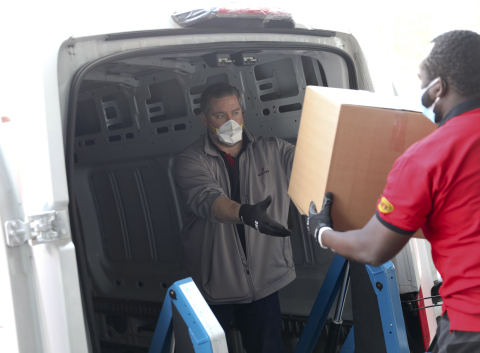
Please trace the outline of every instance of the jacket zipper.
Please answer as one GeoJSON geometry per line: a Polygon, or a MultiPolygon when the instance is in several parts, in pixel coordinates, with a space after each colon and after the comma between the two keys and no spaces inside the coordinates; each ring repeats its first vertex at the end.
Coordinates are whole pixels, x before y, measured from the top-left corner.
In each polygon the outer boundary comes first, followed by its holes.
{"type": "MultiPolygon", "coordinates": [[[[245,241],[246,247],[245,251],[246,261],[246,268],[244,269],[246,273],[247,279],[249,286],[251,295],[253,301],[254,295],[254,287],[251,273],[249,264],[250,256],[248,249],[249,249],[249,245],[247,233],[249,230],[247,226],[243,226],[245,227],[245,241]]],[[[239,180],[241,187],[241,192],[240,198],[242,203],[248,203],[249,201],[248,197],[245,191],[245,180],[242,180],[240,174],[243,170],[243,174],[246,175],[245,153],[247,153],[248,147],[240,157],[239,165],[243,162],[243,166],[240,170],[239,176],[239,180]]]]}
{"type": "MultiPolygon", "coordinates": [[[[244,267],[244,271],[246,275],[249,288],[252,299],[253,301],[254,294],[253,287],[253,283],[250,272],[248,260],[248,254],[244,254],[246,258],[246,266],[241,265],[244,267]]],[[[224,172],[224,177],[229,181],[229,177],[228,172],[226,169],[222,156],[218,157],[222,159],[222,163],[224,172]]],[[[232,194],[230,182],[227,181],[227,185],[229,193],[228,195],[231,200],[232,194]]],[[[240,194],[241,202],[245,202],[243,197],[245,189],[241,183],[242,190],[240,194]]],[[[233,226],[236,238],[240,243],[239,235],[235,225],[233,226]]],[[[248,242],[246,234],[245,234],[246,244],[246,252],[248,252],[248,242]]],[[[245,151],[240,158],[243,159],[245,158],[242,158],[245,153],[245,151]]],[[[245,228],[245,233],[247,233],[247,228],[245,228]]],[[[247,196],[246,202],[248,202],[248,198],[247,196]]],[[[239,248],[242,248],[241,243],[239,248]]],[[[243,249],[239,250],[243,252],[243,249]]]]}
{"type": "Polygon", "coordinates": [[[230,185],[228,172],[225,165],[224,164],[223,157],[221,156],[217,156],[217,158],[220,158],[221,162],[221,163],[219,164],[223,166],[224,176],[225,177],[227,181],[226,183],[228,190],[228,195],[231,200],[232,196],[231,185],[230,185]]]}

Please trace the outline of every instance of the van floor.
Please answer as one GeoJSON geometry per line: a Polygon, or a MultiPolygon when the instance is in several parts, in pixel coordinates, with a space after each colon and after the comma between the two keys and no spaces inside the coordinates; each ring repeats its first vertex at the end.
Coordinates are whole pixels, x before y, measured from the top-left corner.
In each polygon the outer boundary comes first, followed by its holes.
{"type": "MultiPolygon", "coordinates": [[[[353,321],[344,321],[336,331],[335,324],[329,319],[325,325],[313,350],[312,353],[320,353],[324,352],[335,353],[339,353],[343,345],[353,324],[353,321]]],[[[283,329],[282,336],[285,349],[285,353],[293,353],[300,336],[307,321],[307,317],[295,317],[283,315],[283,329]]],[[[149,348],[131,346],[112,343],[101,341],[101,353],[148,353],[149,348]]],[[[230,353],[245,353],[241,341],[241,333],[234,327],[230,333],[228,339],[228,348],[230,353]]],[[[155,325],[150,326],[152,338],[155,325]]]]}

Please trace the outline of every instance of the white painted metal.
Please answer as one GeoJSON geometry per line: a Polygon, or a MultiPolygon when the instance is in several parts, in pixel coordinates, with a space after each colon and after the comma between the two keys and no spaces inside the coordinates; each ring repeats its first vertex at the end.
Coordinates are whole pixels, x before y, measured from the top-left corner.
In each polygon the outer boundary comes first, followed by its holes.
{"type": "MultiPolygon", "coordinates": [[[[87,343],[75,254],[67,218],[65,228],[65,239],[44,244],[33,240],[16,248],[6,249],[6,257],[10,272],[12,297],[15,301],[15,316],[18,340],[18,351],[24,353],[30,352],[49,353],[84,353],[89,351],[87,343]]],[[[13,115],[11,124],[21,121],[21,130],[9,144],[16,150],[20,172],[22,197],[24,212],[33,215],[55,210],[67,215],[68,200],[62,127],[60,113],[57,73],[58,43],[52,42],[46,39],[30,64],[28,82],[28,104],[19,104],[13,115]]],[[[11,214],[2,220],[24,219],[24,213],[15,215],[11,214]]],[[[13,201],[8,202],[2,197],[3,208],[14,207],[13,201]]],[[[19,84],[12,79],[2,83],[14,87],[19,84]]],[[[2,146],[6,143],[2,138],[2,146]]]]}
{"type": "Polygon", "coordinates": [[[400,294],[406,293],[417,292],[420,286],[420,279],[418,267],[416,263],[414,247],[412,238],[403,249],[396,256],[392,261],[395,267],[397,278],[398,285],[400,294]]]}
{"type": "MultiPolygon", "coordinates": [[[[420,276],[420,283],[422,292],[424,297],[430,297],[431,289],[433,285],[433,281],[429,257],[431,257],[427,248],[427,241],[422,239],[413,239],[414,244],[416,257],[416,262],[419,268],[420,276]]],[[[437,325],[434,308],[428,308],[424,309],[427,317],[428,327],[430,335],[430,340],[433,340],[437,329],[437,325]]],[[[433,305],[432,299],[427,299],[423,301],[423,306],[429,306],[433,305]]]]}
{"type": "Polygon", "coordinates": [[[65,353],[82,352],[88,352],[80,292],[75,253],[75,249],[70,238],[56,242],[37,244],[33,240],[32,259],[35,270],[35,277],[39,307],[40,323],[45,342],[45,352],[65,353]]]}
{"type": "Polygon", "coordinates": [[[12,171],[12,164],[8,154],[12,154],[12,142],[14,138],[14,123],[0,124],[0,220],[2,224],[0,228],[1,237],[0,242],[0,333],[1,351],[14,353],[33,352],[45,352],[39,322],[36,299],[36,290],[33,278],[33,268],[31,260],[31,247],[26,243],[20,246],[12,248],[7,246],[3,224],[5,220],[12,219],[24,219],[23,211],[15,180],[12,171]]]}
{"type": "MultiPolygon", "coordinates": [[[[230,1],[212,1],[204,0],[200,2],[193,0],[183,0],[182,2],[148,1],[142,1],[142,6],[132,6],[121,9],[116,7],[115,12],[119,18],[128,18],[128,21],[105,20],[105,14],[112,13],[112,1],[95,2],[96,11],[92,12],[88,6],[76,8],[78,19],[72,19],[70,24],[73,37],[78,38],[100,34],[161,29],[182,28],[172,20],[171,14],[176,11],[200,8],[207,8],[211,6],[227,5],[230,1]],[[85,18],[90,18],[87,25],[85,25],[85,18]]],[[[339,13],[339,5],[334,2],[330,3],[324,2],[320,4],[300,4],[285,0],[262,0],[261,4],[255,0],[244,0],[241,2],[247,6],[280,7],[285,10],[291,12],[296,23],[295,28],[316,29],[323,29],[350,33],[350,28],[352,24],[348,11],[343,11],[337,16],[324,15],[339,13]]]]}

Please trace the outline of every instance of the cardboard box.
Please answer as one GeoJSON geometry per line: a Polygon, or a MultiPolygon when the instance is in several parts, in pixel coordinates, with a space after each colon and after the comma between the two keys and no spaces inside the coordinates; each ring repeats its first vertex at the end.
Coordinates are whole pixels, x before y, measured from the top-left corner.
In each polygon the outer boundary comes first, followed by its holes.
{"type": "Polygon", "coordinates": [[[407,106],[397,97],[384,97],[369,92],[309,86],[306,90],[295,155],[288,193],[300,212],[307,215],[310,203],[313,199],[320,211],[325,192],[332,192],[334,196],[332,215],[335,230],[343,231],[362,228],[376,212],[376,206],[386,184],[388,174],[397,158],[411,145],[434,131],[437,126],[422,114],[401,109],[407,106]]]}

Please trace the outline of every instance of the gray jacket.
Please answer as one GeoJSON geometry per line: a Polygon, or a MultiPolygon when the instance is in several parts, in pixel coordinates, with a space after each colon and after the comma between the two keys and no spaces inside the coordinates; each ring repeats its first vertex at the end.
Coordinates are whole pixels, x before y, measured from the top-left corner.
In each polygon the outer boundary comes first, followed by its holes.
{"type": "MultiPolygon", "coordinates": [[[[235,224],[219,223],[213,215],[213,204],[220,197],[231,197],[229,176],[222,157],[206,134],[180,154],[176,159],[175,170],[176,183],[188,208],[186,220],[182,230],[182,244],[187,270],[206,299],[210,303],[248,303],[270,295],[294,280],[295,274],[290,239],[265,235],[250,227],[245,225],[247,261],[242,247],[235,224]]],[[[290,201],[287,191],[295,149],[294,145],[275,137],[269,138],[255,137],[245,130],[244,138],[250,141],[247,148],[239,158],[241,203],[255,204],[265,199],[268,195],[272,195],[272,203],[267,210],[270,216],[286,227],[290,201]]]]}

